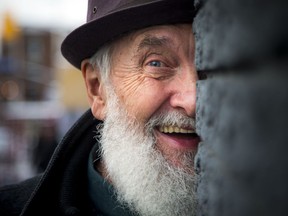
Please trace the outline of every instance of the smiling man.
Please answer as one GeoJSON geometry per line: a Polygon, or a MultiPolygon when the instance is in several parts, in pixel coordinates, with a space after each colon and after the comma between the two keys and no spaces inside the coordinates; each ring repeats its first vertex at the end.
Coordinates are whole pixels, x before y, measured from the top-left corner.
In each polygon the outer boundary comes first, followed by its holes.
{"type": "MultiPolygon", "coordinates": [[[[22,211],[22,215],[102,215],[106,215],[191,216],[195,215],[196,209],[195,184],[197,177],[194,171],[194,159],[200,139],[195,130],[196,83],[198,78],[194,63],[194,52],[195,46],[192,25],[194,14],[193,2],[184,0],[109,0],[90,0],[88,6],[87,23],[70,33],[62,44],[62,52],[69,62],[81,70],[86,85],[88,98],[91,108],[75,125],[67,134],[57,149],[48,168],[37,184],[38,178],[29,181],[23,185],[30,189],[24,194],[29,200],[22,211]],[[36,184],[38,185],[30,197],[31,190],[36,184]],[[47,211],[36,210],[46,207],[47,211]]],[[[21,200],[16,205],[23,206],[25,202],[21,200]]],[[[9,190],[14,190],[12,185],[9,190]]]]}
{"type": "Polygon", "coordinates": [[[106,66],[98,66],[94,58],[98,58],[97,54],[89,60],[83,60],[81,68],[86,84],[93,115],[97,118],[104,121],[100,143],[103,155],[95,163],[96,168],[115,188],[119,199],[124,205],[128,203],[130,208],[146,215],[192,215],[195,208],[193,160],[196,152],[199,139],[195,132],[195,104],[197,75],[193,61],[194,43],[190,24],[177,24],[173,25],[164,25],[142,29],[122,37],[103,49],[110,54],[106,66]],[[106,77],[100,71],[110,70],[106,77]]]}

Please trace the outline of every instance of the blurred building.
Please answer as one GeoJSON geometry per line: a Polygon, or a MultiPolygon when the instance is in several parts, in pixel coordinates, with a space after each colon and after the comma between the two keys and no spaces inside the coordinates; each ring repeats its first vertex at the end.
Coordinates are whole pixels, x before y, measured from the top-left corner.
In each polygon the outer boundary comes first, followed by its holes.
{"type": "MultiPolygon", "coordinates": [[[[70,66],[60,55],[60,44],[63,39],[65,32],[56,31],[52,29],[46,29],[32,28],[18,26],[18,25],[7,12],[3,19],[2,31],[0,35],[0,174],[0,185],[19,181],[34,175],[37,169],[33,163],[32,157],[35,147],[39,140],[43,129],[53,131],[57,141],[61,136],[71,125],[84,109],[88,108],[84,90],[84,86],[80,77],[81,74],[70,66]]],[[[41,142],[48,146],[47,142],[41,142]]]]}

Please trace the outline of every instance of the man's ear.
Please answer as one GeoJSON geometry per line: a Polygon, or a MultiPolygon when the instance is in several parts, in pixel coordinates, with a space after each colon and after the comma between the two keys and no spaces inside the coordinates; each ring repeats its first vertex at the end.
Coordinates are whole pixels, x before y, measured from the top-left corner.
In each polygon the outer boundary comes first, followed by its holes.
{"type": "Polygon", "coordinates": [[[106,102],[106,96],[104,90],[103,84],[101,80],[101,75],[99,69],[94,67],[89,61],[88,58],[87,60],[83,60],[81,64],[81,69],[83,77],[85,82],[87,94],[88,96],[88,100],[91,107],[91,110],[95,118],[99,119],[100,120],[104,120],[105,116],[106,106],[105,108],[106,102]]]}

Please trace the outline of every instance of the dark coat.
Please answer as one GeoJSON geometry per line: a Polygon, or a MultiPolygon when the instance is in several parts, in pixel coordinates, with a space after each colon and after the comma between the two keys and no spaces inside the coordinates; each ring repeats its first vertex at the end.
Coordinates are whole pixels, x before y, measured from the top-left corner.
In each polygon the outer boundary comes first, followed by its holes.
{"type": "MultiPolygon", "coordinates": [[[[0,215],[5,216],[9,215],[34,216],[39,215],[60,216],[92,215],[92,206],[88,197],[87,180],[88,157],[91,149],[96,142],[94,138],[97,124],[100,122],[94,118],[89,110],[80,118],[64,137],[56,149],[45,172],[38,176],[18,184],[2,187],[0,190],[0,215]]],[[[95,211],[93,215],[98,215],[95,211]]]]}

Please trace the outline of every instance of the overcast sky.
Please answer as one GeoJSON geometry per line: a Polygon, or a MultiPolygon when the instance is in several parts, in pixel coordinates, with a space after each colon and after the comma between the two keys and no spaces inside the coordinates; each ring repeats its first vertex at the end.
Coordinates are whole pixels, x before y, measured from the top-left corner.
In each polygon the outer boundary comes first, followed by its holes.
{"type": "Polygon", "coordinates": [[[3,12],[8,11],[17,22],[21,26],[52,28],[62,28],[73,29],[84,23],[86,19],[87,4],[88,0],[0,0],[0,17],[2,21],[3,12]]]}

